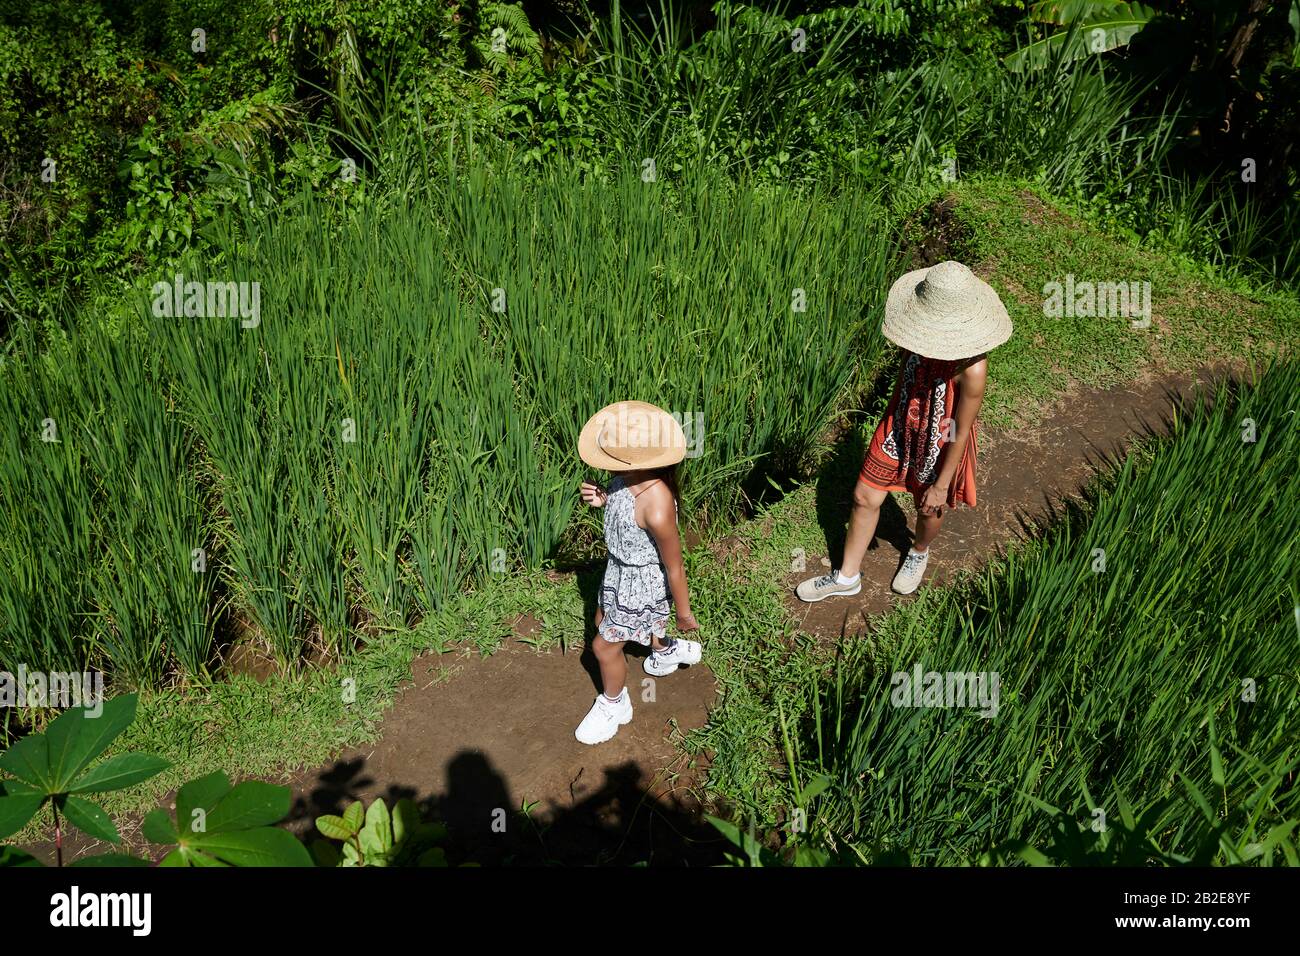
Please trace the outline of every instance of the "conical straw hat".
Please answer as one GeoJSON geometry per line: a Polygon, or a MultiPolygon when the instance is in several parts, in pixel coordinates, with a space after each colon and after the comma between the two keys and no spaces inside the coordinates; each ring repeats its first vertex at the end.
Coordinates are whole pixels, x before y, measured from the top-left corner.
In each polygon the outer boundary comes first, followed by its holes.
{"type": "Polygon", "coordinates": [[[636,401],[624,401],[611,404],[597,412],[584,426],[578,440],[579,454],[583,461],[596,468],[611,471],[623,471],[658,468],[682,462],[686,453],[686,440],[682,425],[668,413],[652,404],[636,401]]]}
{"type": "Polygon", "coordinates": [[[964,265],[955,261],[945,261],[934,266],[908,272],[894,283],[888,294],[881,334],[900,347],[928,358],[950,360],[972,357],[988,351],[1006,342],[1012,334],[1012,324],[1006,309],[994,289],[976,276],[964,265]]]}

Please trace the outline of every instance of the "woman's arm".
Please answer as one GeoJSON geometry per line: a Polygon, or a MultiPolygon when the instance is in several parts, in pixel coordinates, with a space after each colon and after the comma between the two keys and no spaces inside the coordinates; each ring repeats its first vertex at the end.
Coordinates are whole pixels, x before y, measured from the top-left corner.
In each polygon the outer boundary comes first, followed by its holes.
{"type": "Polygon", "coordinates": [[[938,476],[922,502],[923,510],[932,511],[945,505],[949,489],[961,461],[985,394],[987,374],[987,360],[982,360],[959,372],[959,398],[954,418],[955,430],[953,440],[945,444],[938,476]]]}
{"type": "Polygon", "coordinates": [[[644,515],[646,526],[656,541],[676,609],[678,628],[682,631],[691,631],[697,629],[698,625],[692,613],[677,522],[675,502],[671,492],[661,483],[646,492],[647,499],[644,515]]]}

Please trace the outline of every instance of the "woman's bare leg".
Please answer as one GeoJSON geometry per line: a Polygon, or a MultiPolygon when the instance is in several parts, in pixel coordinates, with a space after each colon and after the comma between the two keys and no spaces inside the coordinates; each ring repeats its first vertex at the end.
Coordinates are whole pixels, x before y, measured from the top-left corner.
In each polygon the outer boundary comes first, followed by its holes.
{"type": "Polygon", "coordinates": [[[844,577],[851,578],[860,573],[862,560],[873,538],[878,522],[881,507],[888,493],[871,487],[861,481],[856,484],[842,561],[839,570],[844,577]]]}
{"type": "Polygon", "coordinates": [[[940,530],[943,518],[941,509],[939,515],[919,515],[917,521],[917,534],[911,549],[917,552],[925,552],[940,530]]]}

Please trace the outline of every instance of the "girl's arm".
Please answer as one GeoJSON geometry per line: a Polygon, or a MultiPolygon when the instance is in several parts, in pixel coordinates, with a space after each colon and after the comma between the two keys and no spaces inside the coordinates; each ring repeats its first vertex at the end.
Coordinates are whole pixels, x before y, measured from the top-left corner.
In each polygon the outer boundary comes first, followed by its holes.
{"type": "Polygon", "coordinates": [[[984,397],[987,377],[987,360],[981,360],[960,372],[960,394],[955,415],[955,431],[953,440],[944,446],[942,463],[937,478],[923,500],[923,509],[932,510],[945,506],[949,489],[956,471],[959,466],[984,397]]]}
{"type": "Polygon", "coordinates": [[[580,494],[583,501],[592,507],[602,507],[606,504],[607,498],[607,494],[606,490],[592,482],[585,481],[580,484],[580,494]]]}
{"type": "Polygon", "coordinates": [[[658,546],[661,559],[664,565],[676,610],[678,628],[682,631],[696,630],[698,625],[691,611],[690,597],[686,579],[674,499],[666,487],[661,484],[653,489],[654,497],[647,500],[644,517],[647,529],[653,536],[658,546]]]}

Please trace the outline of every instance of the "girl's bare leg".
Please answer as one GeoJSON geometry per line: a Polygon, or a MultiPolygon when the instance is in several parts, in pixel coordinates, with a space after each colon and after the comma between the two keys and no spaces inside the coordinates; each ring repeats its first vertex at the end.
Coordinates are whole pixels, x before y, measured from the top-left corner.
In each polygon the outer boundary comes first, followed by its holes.
{"type": "Polygon", "coordinates": [[[595,618],[597,632],[593,640],[593,650],[600,668],[604,694],[611,699],[619,697],[625,687],[627,670],[623,644],[607,641],[599,633],[599,626],[603,618],[603,611],[597,608],[595,618]]]}
{"type": "Polygon", "coordinates": [[[849,579],[860,573],[862,560],[873,538],[878,522],[881,507],[888,493],[871,487],[859,481],[854,490],[853,507],[849,521],[840,573],[849,579]]]}

